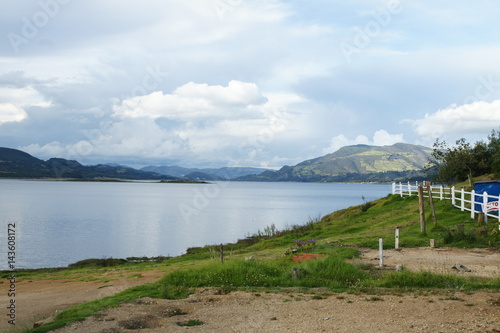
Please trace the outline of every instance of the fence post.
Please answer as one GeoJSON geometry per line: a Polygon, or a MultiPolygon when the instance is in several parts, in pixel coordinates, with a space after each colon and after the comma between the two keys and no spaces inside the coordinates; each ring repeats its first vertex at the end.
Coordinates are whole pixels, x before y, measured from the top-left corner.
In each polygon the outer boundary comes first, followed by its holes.
{"type": "Polygon", "coordinates": [[[420,221],[421,233],[424,234],[426,233],[425,217],[424,204],[423,188],[422,186],[418,186],[419,205],[420,217],[420,221]]]}
{"type": "MultiPolygon", "coordinates": [[[[498,217],[499,223],[500,221],[500,196],[499,194],[498,199],[499,205],[497,207],[498,217]]],[[[499,232],[500,230],[500,223],[499,225],[499,232]]]]}
{"type": "Polygon", "coordinates": [[[412,196],[411,187],[409,180],[408,182],[408,191],[410,198],[412,196]]]}
{"type": "Polygon", "coordinates": [[[475,190],[472,190],[471,193],[471,219],[474,219],[475,217],[475,201],[476,199],[475,190]]]}
{"type": "Polygon", "coordinates": [[[220,260],[223,264],[224,262],[224,254],[223,249],[223,245],[221,242],[220,247],[220,260]]]}
{"type": "Polygon", "coordinates": [[[488,209],[487,211],[488,196],[487,192],[484,192],[483,195],[483,203],[484,221],[487,225],[488,223],[488,209]]]}
{"type": "Polygon", "coordinates": [[[399,184],[400,194],[402,198],[403,196],[403,187],[401,181],[399,184]]]}
{"type": "Polygon", "coordinates": [[[379,238],[379,267],[382,268],[383,266],[383,239],[381,238],[379,238]]]}
{"type": "Polygon", "coordinates": [[[433,198],[432,189],[431,185],[429,181],[427,181],[426,184],[427,189],[429,198],[429,202],[432,216],[434,225],[437,225],[437,220],[434,205],[433,198]]]}
{"type": "Polygon", "coordinates": [[[395,230],[395,249],[399,249],[399,227],[397,226],[395,230]]]}
{"type": "Polygon", "coordinates": [[[454,185],[451,189],[451,195],[452,205],[455,206],[456,202],[455,192],[455,188],[454,185]]]}
{"type": "Polygon", "coordinates": [[[444,198],[444,190],[442,184],[440,187],[440,200],[443,200],[444,198]]]}
{"type": "Polygon", "coordinates": [[[392,184],[392,194],[396,194],[396,185],[394,181],[392,184]]]}
{"type": "Polygon", "coordinates": [[[465,192],[463,187],[462,186],[461,193],[461,211],[463,212],[465,209],[465,195],[464,191],[465,192]]]}

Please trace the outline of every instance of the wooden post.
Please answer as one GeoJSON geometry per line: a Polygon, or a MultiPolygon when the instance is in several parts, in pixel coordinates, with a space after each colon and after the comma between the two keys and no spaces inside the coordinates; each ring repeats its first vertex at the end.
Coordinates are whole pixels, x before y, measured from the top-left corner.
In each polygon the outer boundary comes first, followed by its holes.
{"type": "Polygon", "coordinates": [[[220,247],[220,259],[223,264],[224,261],[224,254],[223,249],[223,245],[221,242],[220,247]]]}
{"type": "Polygon", "coordinates": [[[418,186],[419,205],[420,217],[420,221],[421,233],[425,234],[426,233],[425,216],[424,203],[423,188],[422,186],[418,186]]]}
{"type": "Polygon", "coordinates": [[[379,267],[382,268],[383,266],[383,240],[381,237],[379,240],[379,267]]]}
{"type": "Polygon", "coordinates": [[[435,248],[436,247],[436,243],[435,239],[430,239],[430,246],[431,248],[435,248]]]}
{"type": "MultiPolygon", "coordinates": [[[[434,225],[437,225],[437,220],[434,205],[432,193],[432,189],[430,184],[431,183],[427,181],[426,184],[427,189],[429,198],[430,207],[434,225]]],[[[441,193],[441,198],[442,196],[442,191],[441,193]]]]}
{"type": "Polygon", "coordinates": [[[478,214],[478,226],[479,226],[483,225],[484,221],[484,212],[483,214],[482,212],[478,214]]]}
{"type": "Polygon", "coordinates": [[[395,249],[399,249],[399,227],[396,227],[395,232],[395,249]]]}

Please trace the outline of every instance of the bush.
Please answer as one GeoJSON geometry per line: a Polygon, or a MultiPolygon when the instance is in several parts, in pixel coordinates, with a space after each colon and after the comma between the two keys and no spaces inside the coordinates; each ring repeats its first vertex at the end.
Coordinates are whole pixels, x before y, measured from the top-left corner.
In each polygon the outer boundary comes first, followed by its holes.
{"type": "Polygon", "coordinates": [[[443,242],[448,245],[452,244],[456,246],[463,246],[467,247],[480,246],[485,246],[488,242],[488,238],[484,235],[480,235],[478,231],[475,229],[462,230],[458,229],[458,230],[447,228],[443,234],[442,233],[443,242]]]}
{"type": "Polygon", "coordinates": [[[109,267],[122,265],[128,262],[124,259],[120,259],[108,258],[106,259],[88,259],[79,261],[75,263],[69,265],[68,267],[73,268],[94,267],[109,267]]]}

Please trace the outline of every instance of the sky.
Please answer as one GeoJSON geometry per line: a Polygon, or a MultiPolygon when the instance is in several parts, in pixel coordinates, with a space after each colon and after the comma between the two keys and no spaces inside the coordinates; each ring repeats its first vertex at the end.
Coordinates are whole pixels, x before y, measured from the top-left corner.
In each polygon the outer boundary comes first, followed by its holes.
{"type": "Polygon", "coordinates": [[[332,153],[343,146],[355,144],[389,145],[399,142],[432,146],[436,139],[450,143],[462,138],[472,143],[487,138],[491,131],[500,129],[500,5],[494,0],[463,1],[355,0],[351,1],[319,0],[98,0],[60,0],[14,1],[0,0],[0,146],[20,149],[44,160],[55,157],[77,160],[83,164],[116,163],[137,167],[152,165],[177,165],[187,167],[211,167],[242,166],[277,168],[332,153]]]}

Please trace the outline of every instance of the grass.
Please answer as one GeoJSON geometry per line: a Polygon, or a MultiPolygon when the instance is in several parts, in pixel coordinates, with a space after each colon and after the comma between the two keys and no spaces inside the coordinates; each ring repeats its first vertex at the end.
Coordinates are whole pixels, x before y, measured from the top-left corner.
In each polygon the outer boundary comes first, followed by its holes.
{"type": "MultiPolygon", "coordinates": [[[[384,238],[384,248],[393,248],[394,228],[400,227],[400,247],[429,246],[429,239],[436,239],[438,246],[483,247],[491,246],[491,237],[485,236],[484,226],[479,227],[468,215],[451,206],[449,201],[435,201],[438,224],[427,223],[427,234],[420,233],[418,202],[416,197],[402,197],[394,194],[372,202],[338,211],[321,218],[310,219],[302,226],[291,226],[279,231],[272,225],[257,234],[224,246],[226,257],[223,265],[218,260],[218,246],[210,246],[190,248],[184,256],[154,260],[139,258],[132,260],[108,259],[82,261],[68,269],[21,271],[17,273],[17,278],[30,280],[45,279],[76,281],[84,279],[104,282],[112,280],[108,276],[114,274],[129,278],[139,278],[143,275],[137,272],[154,269],[165,272],[165,276],[156,283],[131,288],[112,296],[79,305],[59,313],[53,322],[25,332],[42,333],[97,314],[103,310],[145,297],[174,299],[185,298],[198,288],[217,287],[223,294],[237,289],[249,290],[256,295],[269,292],[282,292],[294,289],[304,293],[313,288],[326,288],[328,292],[346,291],[352,293],[369,293],[374,291],[389,290],[393,293],[428,290],[455,290],[500,289],[500,276],[492,279],[469,278],[452,274],[446,275],[427,272],[390,272],[363,265],[350,264],[345,260],[355,258],[360,254],[353,246],[377,249],[379,238],[384,238]],[[295,264],[285,253],[293,251],[322,254],[322,258],[295,264]],[[464,225],[463,234],[457,227],[458,223],[464,225]],[[307,245],[302,246],[297,240],[302,240],[307,245]],[[243,260],[250,255],[255,260],[243,260]]],[[[369,301],[381,301],[380,296],[372,296],[369,301]]],[[[284,302],[300,298],[294,296],[284,302]]],[[[427,221],[433,221],[428,213],[427,221]]],[[[311,299],[321,299],[320,295],[311,299]]]]}
{"type": "Polygon", "coordinates": [[[177,322],[177,325],[180,326],[186,327],[199,326],[204,324],[204,322],[199,320],[194,319],[190,319],[192,320],[189,320],[181,322],[177,322]]]}

